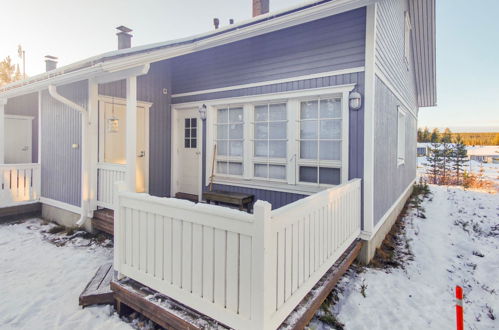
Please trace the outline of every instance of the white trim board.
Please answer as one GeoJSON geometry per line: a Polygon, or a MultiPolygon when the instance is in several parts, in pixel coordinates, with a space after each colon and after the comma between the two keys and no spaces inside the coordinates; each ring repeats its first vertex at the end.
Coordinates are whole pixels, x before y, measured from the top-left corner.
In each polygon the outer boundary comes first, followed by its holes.
{"type": "Polygon", "coordinates": [[[4,116],[5,118],[14,119],[19,119],[30,120],[34,120],[35,117],[31,116],[18,115],[14,115],[6,114],[4,116]]]}
{"type": "Polygon", "coordinates": [[[377,68],[375,70],[375,76],[378,77],[395,96],[398,100],[407,110],[415,119],[417,119],[417,115],[411,109],[408,104],[399,92],[395,89],[394,85],[390,83],[388,78],[386,77],[382,71],[377,68]]]}
{"type": "Polygon", "coordinates": [[[79,215],[81,214],[81,207],[79,207],[52,199],[43,197],[40,197],[40,203],[44,204],[58,208],[75,213],[79,215]]]}
{"type": "Polygon", "coordinates": [[[218,88],[175,94],[171,95],[172,98],[184,97],[218,92],[234,90],[255,87],[284,83],[301,81],[302,80],[321,78],[332,76],[355,73],[364,72],[365,68],[363,67],[355,67],[355,68],[332,71],[306,75],[292,77],[274,80],[251,83],[218,88]]]}
{"type": "Polygon", "coordinates": [[[326,86],[328,87],[315,88],[275,93],[261,94],[248,96],[234,97],[216,99],[173,104],[172,106],[178,109],[198,107],[204,104],[208,106],[215,106],[224,105],[230,103],[240,103],[282,100],[286,100],[290,98],[295,98],[313,96],[321,94],[339,94],[345,92],[351,92],[357,84],[344,84],[346,85],[326,86]]]}

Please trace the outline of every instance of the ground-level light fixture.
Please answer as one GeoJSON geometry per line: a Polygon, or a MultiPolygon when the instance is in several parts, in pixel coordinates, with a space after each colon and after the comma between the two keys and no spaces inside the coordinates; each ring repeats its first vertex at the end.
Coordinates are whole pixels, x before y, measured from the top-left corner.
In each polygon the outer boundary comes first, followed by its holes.
{"type": "Polygon", "coordinates": [[[204,103],[203,105],[199,107],[198,112],[199,110],[200,117],[202,120],[206,120],[207,114],[207,107],[204,103]]]}
{"type": "Polygon", "coordinates": [[[349,99],[349,105],[350,109],[355,110],[359,110],[361,107],[362,106],[361,95],[357,90],[353,90],[350,94],[349,99]]]}

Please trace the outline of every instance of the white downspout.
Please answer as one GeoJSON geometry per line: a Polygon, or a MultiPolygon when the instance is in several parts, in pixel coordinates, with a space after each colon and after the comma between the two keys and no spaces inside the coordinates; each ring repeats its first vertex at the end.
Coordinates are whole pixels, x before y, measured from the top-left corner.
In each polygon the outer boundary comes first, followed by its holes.
{"type": "Polygon", "coordinates": [[[87,182],[88,180],[87,157],[87,145],[86,141],[88,121],[88,114],[87,110],[83,107],[75,103],[59,94],[55,85],[49,85],[48,90],[51,97],[60,102],[75,110],[79,111],[82,115],[82,127],[81,150],[81,166],[82,170],[81,177],[81,187],[83,188],[81,194],[81,214],[80,218],[76,224],[79,228],[84,224],[87,218],[87,204],[88,200],[87,196],[88,192],[87,182]]]}

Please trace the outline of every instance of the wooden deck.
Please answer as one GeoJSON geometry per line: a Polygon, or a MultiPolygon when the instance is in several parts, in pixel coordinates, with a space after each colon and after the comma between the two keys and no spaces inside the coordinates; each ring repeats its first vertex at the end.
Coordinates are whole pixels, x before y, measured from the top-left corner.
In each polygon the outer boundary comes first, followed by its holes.
{"type": "Polygon", "coordinates": [[[79,305],[84,307],[86,306],[98,304],[112,304],[114,300],[113,295],[110,286],[114,271],[112,263],[108,263],[101,266],[97,271],[94,276],[91,280],[87,285],[82,293],[79,297],[79,305]]]}
{"type": "Polygon", "coordinates": [[[101,210],[94,211],[94,216],[92,219],[92,223],[93,229],[99,230],[114,236],[114,211],[109,209],[99,209],[101,210]]]}
{"type": "Polygon", "coordinates": [[[41,212],[41,203],[30,203],[28,204],[15,206],[5,207],[0,207],[0,223],[14,220],[23,219],[29,217],[33,217],[40,216],[41,212]]]}

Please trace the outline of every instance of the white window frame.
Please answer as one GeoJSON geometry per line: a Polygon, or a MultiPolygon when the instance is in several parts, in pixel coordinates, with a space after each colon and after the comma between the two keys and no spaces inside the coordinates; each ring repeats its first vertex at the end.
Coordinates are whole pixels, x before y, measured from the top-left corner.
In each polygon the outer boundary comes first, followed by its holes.
{"type": "Polygon", "coordinates": [[[406,147],[406,137],[407,113],[399,106],[397,106],[397,166],[401,166],[405,163],[406,147]]]}
{"type": "Polygon", "coordinates": [[[341,171],[341,183],[348,182],[348,162],[349,146],[348,135],[349,115],[348,100],[349,94],[357,84],[346,84],[342,85],[279,93],[200,101],[190,102],[175,105],[175,109],[198,107],[203,105],[207,105],[206,134],[206,152],[205,185],[209,185],[212,172],[213,152],[216,136],[217,109],[229,105],[233,108],[237,105],[243,106],[244,120],[244,153],[243,176],[215,175],[213,182],[220,184],[302,194],[312,194],[330,187],[332,185],[319,185],[311,183],[306,184],[298,182],[298,164],[299,114],[301,100],[305,98],[322,97],[338,97],[342,99],[342,117],[346,119],[342,121],[342,136],[343,144],[341,160],[341,167],[346,170],[341,171]],[[253,125],[249,124],[253,121],[253,108],[255,104],[270,103],[279,103],[287,102],[288,119],[287,152],[287,180],[283,182],[260,180],[253,177],[253,169],[254,165],[253,158],[253,125]],[[295,132],[293,136],[291,136],[291,132],[295,132]]]}
{"type": "Polygon", "coordinates": [[[411,45],[411,33],[412,25],[411,25],[409,13],[407,11],[405,12],[404,13],[404,60],[407,70],[409,70],[410,57],[411,45]]]}

